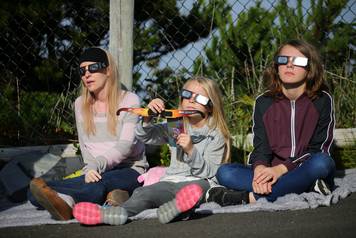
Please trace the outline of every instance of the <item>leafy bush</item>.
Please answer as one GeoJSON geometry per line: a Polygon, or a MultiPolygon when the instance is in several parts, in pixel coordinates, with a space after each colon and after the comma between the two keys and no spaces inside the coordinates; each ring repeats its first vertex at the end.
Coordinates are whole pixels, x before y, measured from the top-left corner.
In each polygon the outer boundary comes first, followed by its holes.
{"type": "Polygon", "coordinates": [[[356,141],[355,144],[353,146],[349,146],[342,148],[335,148],[334,152],[333,153],[333,157],[335,161],[337,169],[343,169],[352,168],[356,168],[356,141]]]}
{"type": "Polygon", "coordinates": [[[15,89],[9,84],[3,88],[2,93],[6,99],[0,101],[0,120],[2,124],[0,132],[1,134],[0,144],[5,145],[26,145],[45,144],[64,143],[75,137],[74,113],[71,105],[75,92],[66,95],[47,92],[33,92],[21,91],[21,94],[17,96],[15,89]]]}

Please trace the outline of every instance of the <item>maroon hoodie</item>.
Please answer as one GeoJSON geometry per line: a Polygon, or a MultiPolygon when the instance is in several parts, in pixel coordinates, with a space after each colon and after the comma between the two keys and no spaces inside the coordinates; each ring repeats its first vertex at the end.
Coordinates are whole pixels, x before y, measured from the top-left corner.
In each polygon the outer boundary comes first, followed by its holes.
{"type": "Polygon", "coordinates": [[[332,97],[328,92],[322,91],[317,99],[312,101],[305,93],[295,100],[291,100],[285,97],[277,99],[264,95],[257,97],[253,114],[253,132],[254,136],[253,141],[254,148],[249,156],[248,163],[253,165],[254,169],[257,165],[274,166],[280,164],[284,164],[288,170],[292,170],[305,160],[309,158],[312,153],[323,152],[330,155],[330,150],[333,140],[333,133],[335,122],[332,97]]]}

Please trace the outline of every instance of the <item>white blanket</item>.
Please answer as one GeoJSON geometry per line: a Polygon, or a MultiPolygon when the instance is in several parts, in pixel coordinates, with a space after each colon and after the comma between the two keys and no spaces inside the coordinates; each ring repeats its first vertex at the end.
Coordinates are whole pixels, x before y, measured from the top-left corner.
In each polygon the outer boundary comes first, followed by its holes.
{"type": "MultiPolygon", "coordinates": [[[[203,203],[196,211],[196,213],[205,214],[228,213],[235,213],[261,211],[300,210],[298,209],[316,208],[320,206],[330,206],[336,203],[341,199],[345,198],[352,193],[356,191],[356,169],[344,170],[345,174],[344,176],[335,178],[335,183],[337,187],[332,193],[331,195],[325,196],[315,193],[304,193],[299,195],[295,194],[289,194],[283,197],[278,198],[275,202],[271,203],[264,199],[259,199],[255,204],[241,205],[222,207],[215,203],[203,203]]],[[[21,226],[28,226],[46,224],[59,224],[74,223],[78,222],[74,219],[67,221],[57,221],[52,219],[47,211],[42,210],[38,210],[28,202],[24,204],[13,204],[3,200],[0,204],[0,227],[21,226]]],[[[156,218],[156,209],[148,209],[131,218],[133,220],[156,218]]]]}

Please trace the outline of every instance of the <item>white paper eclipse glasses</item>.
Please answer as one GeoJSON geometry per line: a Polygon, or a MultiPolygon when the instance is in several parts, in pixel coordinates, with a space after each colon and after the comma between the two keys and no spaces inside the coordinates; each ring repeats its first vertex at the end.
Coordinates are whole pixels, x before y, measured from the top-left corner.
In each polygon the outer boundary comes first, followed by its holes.
{"type": "Polygon", "coordinates": [[[308,65],[308,58],[304,57],[294,56],[288,56],[280,55],[275,57],[275,63],[279,65],[287,65],[289,61],[290,60],[293,65],[296,66],[304,67],[308,65]]]}

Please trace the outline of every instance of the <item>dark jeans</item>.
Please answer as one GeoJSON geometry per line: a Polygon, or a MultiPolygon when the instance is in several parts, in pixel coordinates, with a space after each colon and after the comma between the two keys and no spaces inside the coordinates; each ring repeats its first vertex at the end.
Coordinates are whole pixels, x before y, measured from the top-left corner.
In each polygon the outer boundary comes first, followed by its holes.
{"type": "MultiPolygon", "coordinates": [[[[129,168],[124,168],[120,169],[116,169],[106,172],[102,174],[102,178],[99,182],[89,183],[85,183],[85,179],[84,175],[74,178],[58,181],[53,181],[47,182],[47,185],[57,192],[64,194],[69,195],[73,198],[76,203],[81,202],[90,202],[99,204],[103,204],[105,202],[107,193],[115,189],[120,189],[128,191],[131,194],[135,188],[139,187],[140,185],[137,180],[137,178],[140,174],[136,170],[129,168]]],[[[28,198],[34,206],[41,207],[33,196],[29,189],[28,198]]]]}
{"type": "MultiPolygon", "coordinates": [[[[254,193],[254,197],[257,199],[264,197],[269,201],[273,202],[279,197],[291,193],[295,193],[300,194],[309,190],[310,188],[317,179],[322,179],[332,187],[334,186],[334,181],[335,163],[331,157],[324,153],[317,153],[310,156],[312,157],[301,164],[301,165],[293,170],[288,172],[279,178],[277,182],[272,187],[272,193],[264,195],[254,193]]],[[[251,192],[253,191],[252,185],[253,175],[253,171],[251,166],[243,166],[245,165],[234,163],[236,164],[230,164],[222,165],[219,169],[216,176],[220,184],[228,188],[236,190],[243,190],[251,192]]]]}

